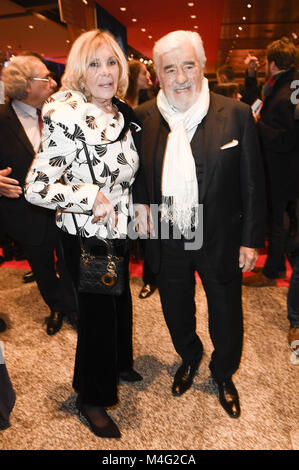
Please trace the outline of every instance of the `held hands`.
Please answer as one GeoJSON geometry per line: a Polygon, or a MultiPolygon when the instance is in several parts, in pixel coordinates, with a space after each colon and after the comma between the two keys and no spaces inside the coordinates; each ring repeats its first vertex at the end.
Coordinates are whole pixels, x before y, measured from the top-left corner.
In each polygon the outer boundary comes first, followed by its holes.
{"type": "Polygon", "coordinates": [[[112,227],[116,227],[118,221],[118,217],[111,202],[107,199],[101,191],[98,191],[97,195],[92,208],[93,214],[94,216],[91,222],[94,224],[107,224],[108,221],[112,221],[111,222],[112,227]]]}
{"type": "Polygon", "coordinates": [[[10,167],[8,167],[0,171],[0,195],[10,198],[19,198],[22,193],[22,189],[17,180],[8,177],[9,174],[11,174],[12,170],[10,167]]]}
{"type": "Polygon", "coordinates": [[[239,255],[239,266],[242,270],[242,272],[246,272],[251,271],[254,267],[258,257],[258,250],[253,248],[245,247],[241,246],[240,248],[239,255]]]}

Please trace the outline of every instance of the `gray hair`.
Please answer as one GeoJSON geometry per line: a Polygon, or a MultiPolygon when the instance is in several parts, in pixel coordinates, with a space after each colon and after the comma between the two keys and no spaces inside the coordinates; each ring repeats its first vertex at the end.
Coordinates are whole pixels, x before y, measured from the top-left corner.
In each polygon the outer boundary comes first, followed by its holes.
{"type": "Polygon", "coordinates": [[[197,32],[180,30],[171,32],[164,36],[156,42],[153,51],[153,56],[157,72],[158,78],[159,76],[160,57],[164,54],[180,46],[184,42],[189,42],[193,46],[203,72],[206,62],[206,58],[202,40],[200,36],[197,32]]]}
{"type": "Polygon", "coordinates": [[[2,68],[2,79],[4,83],[5,89],[5,94],[12,99],[22,100],[26,98],[28,93],[27,90],[28,85],[28,81],[30,77],[34,76],[36,63],[41,61],[37,58],[32,56],[17,56],[10,61],[7,67],[2,68]]]}

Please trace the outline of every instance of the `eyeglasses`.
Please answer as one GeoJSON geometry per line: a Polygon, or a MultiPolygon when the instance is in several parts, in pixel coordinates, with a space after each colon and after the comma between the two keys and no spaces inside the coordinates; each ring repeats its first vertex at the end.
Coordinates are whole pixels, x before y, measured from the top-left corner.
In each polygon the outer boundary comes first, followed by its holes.
{"type": "Polygon", "coordinates": [[[31,77],[28,79],[38,81],[50,82],[48,81],[53,80],[51,76],[45,78],[35,77],[31,77]]]}

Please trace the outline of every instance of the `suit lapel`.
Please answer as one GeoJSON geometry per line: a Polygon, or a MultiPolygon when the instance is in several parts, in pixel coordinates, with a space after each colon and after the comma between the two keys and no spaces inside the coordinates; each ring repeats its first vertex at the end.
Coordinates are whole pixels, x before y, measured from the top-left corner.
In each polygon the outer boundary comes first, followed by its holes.
{"type": "Polygon", "coordinates": [[[11,104],[7,104],[7,116],[10,121],[12,130],[16,136],[20,141],[22,144],[30,153],[33,157],[35,154],[35,152],[31,143],[28,138],[26,133],[11,104]]]}
{"type": "Polygon", "coordinates": [[[148,117],[143,121],[143,148],[144,160],[146,168],[146,173],[150,179],[149,182],[149,186],[151,189],[151,200],[153,200],[153,194],[155,194],[154,187],[154,168],[155,166],[158,175],[162,175],[163,158],[169,129],[166,123],[163,119],[156,105],[150,110],[148,117]]]}
{"type": "Polygon", "coordinates": [[[209,185],[214,173],[218,159],[221,155],[220,147],[225,143],[223,141],[227,120],[224,109],[222,105],[218,106],[213,94],[211,94],[211,99],[208,113],[201,125],[200,130],[200,142],[199,147],[204,159],[204,167],[205,169],[203,177],[201,192],[201,202],[202,202],[206,194],[209,185]]]}

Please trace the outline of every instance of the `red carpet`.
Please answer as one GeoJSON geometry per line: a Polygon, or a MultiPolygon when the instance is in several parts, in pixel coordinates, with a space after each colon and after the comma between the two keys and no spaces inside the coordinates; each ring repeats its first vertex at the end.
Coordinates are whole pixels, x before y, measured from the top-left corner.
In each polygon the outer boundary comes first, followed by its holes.
{"type": "MultiPolygon", "coordinates": [[[[19,261],[13,260],[8,262],[4,262],[0,267],[4,268],[25,269],[29,271],[30,267],[26,260],[19,261]]],[[[130,277],[142,277],[143,264],[142,260],[139,261],[133,260],[130,263],[130,277]]],[[[282,279],[278,279],[276,285],[279,286],[289,286],[289,283],[292,272],[292,269],[287,260],[286,263],[287,270],[286,274],[286,278],[282,279]]],[[[260,254],[256,264],[259,267],[264,265],[265,261],[267,255],[266,254],[260,254]]],[[[244,276],[250,276],[254,274],[250,272],[251,273],[244,273],[244,276]]],[[[196,280],[199,281],[200,279],[196,272],[196,280]]],[[[0,254],[2,254],[2,250],[0,248],[0,254]]]]}

